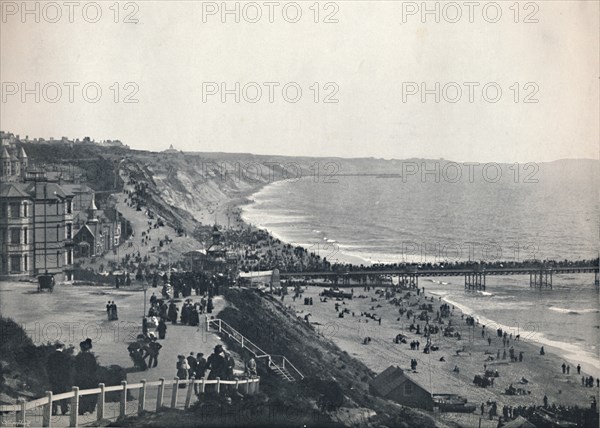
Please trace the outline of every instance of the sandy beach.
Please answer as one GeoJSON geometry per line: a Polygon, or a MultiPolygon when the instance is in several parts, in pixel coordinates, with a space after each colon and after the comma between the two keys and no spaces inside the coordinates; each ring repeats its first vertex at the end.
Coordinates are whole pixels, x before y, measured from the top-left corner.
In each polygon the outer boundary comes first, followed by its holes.
{"type": "MultiPolygon", "coordinates": [[[[581,376],[588,376],[584,366],[581,374],[577,376],[576,366],[570,366],[570,375],[562,374],[561,366],[564,360],[547,349],[545,355],[540,355],[540,345],[533,340],[510,340],[510,345],[504,348],[502,339],[493,331],[486,330],[482,338],[482,325],[467,326],[460,310],[455,307],[450,318],[443,318],[446,326],[450,320],[462,333],[460,340],[454,337],[445,337],[441,334],[432,335],[433,344],[439,346],[439,350],[428,354],[422,353],[426,338],[408,330],[412,320],[398,314],[399,306],[392,304],[373,288],[369,292],[360,287],[354,287],[354,298],[341,301],[329,298],[326,303],[320,301],[321,287],[307,287],[303,293],[303,297],[313,297],[313,306],[305,306],[302,297],[293,301],[291,295],[285,296],[284,303],[301,318],[310,313],[309,321],[318,328],[319,332],[378,373],[393,364],[409,371],[411,358],[418,361],[417,369],[412,374],[415,380],[434,393],[452,393],[461,395],[477,405],[489,400],[497,402],[500,409],[503,405],[518,406],[541,405],[545,394],[551,403],[588,407],[591,395],[598,394],[598,388],[588,388],[581,385],[581,376]],[[498,370],[499,376],[492,387],[482,388],[474,385],[473,378],[484,373],[484,364],[489,369],[498,370]],[[509,351],[509,346],[514,346],[515,354],[523,353],[523,362],[510,362],[510,358],[502,359],[503,350],[509,351]],[[511,396],[504,393],[510,385],[531,392],[527,395],[511,396]],[[407,344],[395,344],[393,340],[398,333],[407,336],[407,344]],[[335,308],[336,303],[350,312],[340,319],[335,308]],[[411,350],[409,345],[412,340],[419,340],[421,344],[420,350],[411,350]],[[368,313],[382,318],[381,323],[360,313],[368,313]],[[362,344],[365,337],[372,338],[368,345],[362,344]],[[452,372],[456,365],[460,369],[459,373],[452,372]],[[522,378],[528,379],[528,384],[521,384],[522,378]],[[495,359],[500,350],[500,360],[495,359]],[[492,341],[488,345],[488,335],[492,341]]],[[[433,303],[433,312],[428,313],[433,318],[443,301],[427,292],[419,297],[411,290],[412,296],[402,306],[414,310],[419,307],[414,304],[433,303]]],[[[424,327],[425,322],[417,319],[416,323],[424,327]]],[[[407,293],[403,291],[395,296],[402,297],[407,293]]]]}

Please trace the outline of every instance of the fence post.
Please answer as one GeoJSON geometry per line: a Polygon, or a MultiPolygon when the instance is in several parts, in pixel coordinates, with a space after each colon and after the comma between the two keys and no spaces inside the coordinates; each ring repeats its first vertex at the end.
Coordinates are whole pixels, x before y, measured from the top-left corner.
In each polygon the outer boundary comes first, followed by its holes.
{"type": "Polygon", "coordinates": [[[175,377],[172,391],[171,404],[171,408],[176,408],[176,406],[179,382],[179,378],[177,377],[175,377]]]}
{"type": "Polygon", "coordinates": [[[235,381],[235,391],[238,392],[239,390],[238,391],[239,385],[239,379],[236,378],[235,381]]]}
{"type": "Polygon", "coordinates": [[[216,387],[216,391],[218,395],[220,392],[220,377],[216,377],[216,382],[217,380],[216,387]]]}
{"type": "Polygon", "coordinates": [[[242,334],[241,339],[241,346],[243,350],[244,347],[244,337],[242,334]]]}
{"type": "Polygon", "coordinates": [[[124,419],[126,415],[127,395],[127,381],[123,381],[121,382],[122,388],[122,392],[120,402],[120,408],[119,419],[124,419]]]}
{"type": "Polygon", "coordinates": [[[50,427],[51,425],[51,418],[53,395],[52,391],[46,391],[46,395],[48,399],[48,404],[44,405],[43,412],[43,417],[42,426],[45,427],[50,427]]]}
{"type": "Polygon", "coordinates": [[[25,426],[26,418],[26,402],[24,398],[20,398],[19,400],[18,398],[18,403],[20,406],[20,411],[17,412],[16,416],[16,420],[17,426],[25,426]]]}
{"type": "Polygon", "coordinates": [[[78,419],[79,397],[79,387],[75,386],[71,388],[74,395],[71,399],[70,418],[70,427],[77,427],[78,425],[78,419]]]}
{"type": "Polygon", "coordinates": [[[159,378],[159,379],[161,383],[159,386],[157,399],[156,410],[159,411],[162,406],[163,402],[163,398],[164,390],[165,379],[163,378],[159,378]]]}
{"type": "Polygon", "coordinates": [[[258,376],[256,380],[256,385],[255,385],[256,387],[254,393],[258,393],[259,392],[260,376],[258,376]]]}
{"type": "Polygon", "coordinates": [[[186,409],[189,408],[191,401],[192,393],[194,389],[194,384],[195,378],[193,375],[190,380],[185,403],[185,407],[186,409]]]}
{"type": "Polygon", "coordinates": [[[99,384],[100,392],[97,404],[97,420],[98,424],[102,421],[104,417],[105,403],[105,386],[104,382],[99,384]]]}
{"type": "Polygon", "coordinates": [[[203,377],[201,380],[201,385],[200,390],[201,394],[204,394],[205,392],[205,380],[203,377]]]}
{"type": "Polygon", "coordinates": [[[209,315],[205,315],[205,317],[206,331],[209,332],[210,330],[210,322],[208,316],[209,315]]]}
{"type": "Polygon", "coordinates": [[[221,319],[217,320],[219,321],[219,333],[223,332],[222,331],[222,326],[221,319]]]}
{"type": "Polygon", "coordinates": [[[142,381],[141,379],[142,386],[140,389],[138,399],[138,415],[142,415],[140,414],[145,410],[146,390],[146,381],[144,378],[142,381]]]}

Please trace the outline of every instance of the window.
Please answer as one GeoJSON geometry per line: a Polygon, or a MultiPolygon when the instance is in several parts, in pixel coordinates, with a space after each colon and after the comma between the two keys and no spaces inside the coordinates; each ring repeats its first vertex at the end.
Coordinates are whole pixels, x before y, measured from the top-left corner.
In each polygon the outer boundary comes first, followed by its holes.
{"type": "Polygon", "coordinates": [[[72,240],[72,224],[68,223],[67,225],[66,223],[66,239],[70,240],[71,238],[72,240]]]}
{"type": "Polygon", "coordinates": [[[10,231],[10,243],[13,244],[19,244],[21,243],[21,239],[20,234],[21,236],[21,230],[18,228],[11,228],[10,231]]]}
{"type": "Polygon", "coordinates": [[[14,218],[19,218],[20,216],[20,203],[10,203],[9,208],[9,217],[14,218]]]}
{"type": "Polygon", "coordinates": [[[56,225],[56,242],[57,242],[61,241],[60,234],[60,225],[56,225]]]}
{"type": "Polygon", "coordinates": [[[67,265],[71,265],[72,264],[73,254],[72,250],[70,250],[66,252],[67,258],[66,263],[67,265]]]}
{"type": "Polygon", "coordinates": [[[29,204],[25,203],[23,205],[23,217],[28,217],[28,205],[29,204]]]}
{"type": "Polygon", "coordinates": [[[409,381],[407,381],[404,386],[404,391],[405,395],[411,395],[413,392],[413,384],[409,381]]]}
{"type": "Polygon", "coordinates": [[[28,244],[28,228],[26,227],[24,227],[23,232],[23,242],[24,244],[28,244]]]}
{"type": "Polygon", "coordinates": [[[71,200],[67,200],[66,205],[66,212],[69,214],[73,213],[72,212],[72,202],[71,200]]]}
{"type": "Polygon", "coordinates": [[[25,254],[23,260],[23,269],[24,271],[28,271],[28,256],[29,255],[25,254]]]}
{"type": "Polygon", "coordinates": [[[20,273],[21,271],[21,256],[19,255],[11,255],[10,258],[10,271],[16,273],[20,273]]]}

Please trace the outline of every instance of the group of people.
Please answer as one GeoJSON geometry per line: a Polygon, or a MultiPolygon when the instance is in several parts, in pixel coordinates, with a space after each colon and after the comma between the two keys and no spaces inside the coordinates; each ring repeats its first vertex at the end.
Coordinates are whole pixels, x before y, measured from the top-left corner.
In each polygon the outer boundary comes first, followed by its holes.
{"type": "MultiPolygon", "coordinates": [[[[98,373],[98,365],[96,358],[92,352],[92,340],[89,338],[79,343],[80,351],[77,355],[73,356],[73,348],[67,349],[62,342],[58,342],[54,345],[54,349],[48,357],[46,367],[51,390],[55,394],[65,393],[71,390],[72,386],[77,386],[81,389],[97,388],[99,382],[98,373]]],[[[82,415],[95,410],[97,398],[96,395],[82,395],[79,400],[78,414],[82,415]]],[[[69,410],[69,400],[62,400],[52,402],[52,415],[56,415],[59,407],[62,414],[66,414],[69,410]]]]}
{"type": "Polygon", "coordinates": [[[118,317],[117,306],[114,301],[108,301],[107,306],[106,304],[106,309],[108,320],[109,321],[119,320],[118,319],[118,317]]]}
{"type": "Polygon", "coordinates": [[[157,367],[158,362],[159,353],[163,346],[158,342],[156,336],[152,333],[146,334],[139,334],[136,341],[128,345],[128,350],[135,367],[139,370],[144,371],[148,369],[157,367]]]}
{"type": "Polygon", "coordinates": [[[203,296],[199,302],[193,303],[191,299],[186,299],[181,308],[181,315],[176,303],[172,300],[168,305],[164,299],[159,299],[154,292],[150,299],[151,306],[148,312],[148,317],[157,319],[161,326],[159,330],[159,337],[161,332],[166,333],[166,322],[170,322],[177,325],[179,317],[179,322],[184,325],[197,326],[200,324],[200,315],[204,313],[211,313],[214,308],[212,297],[203,296]]]}
{"type": "MultiPolygon", "coordinates": [[[[204,379],[207,368],[207,361],[204,357],[204,353],[197,353],[195,357],[193,352],[190,352],[190,354],[187,358],[183,355],[178,355],[178,360],[176,364],[176,375],[180,380],[184,380],[193,378],[198,379],[204,379]]],[[[196,394],[199,394],[199,386],[195,383],[194,388],[196,394]]],[[[186,384],[183,384],[178,387],[184,388],[186,384]]]]}
{"type": "MultiPolygon", "coordinates": [[[[234,373],[235,361],[233,357],[230,353],[223,349],[222,345],[216,345],[211,355],[206,360],[203,353],[197,353],[195,357],[193,352],[190,352],[189,356],[178,355],[178,360],[176,364],[176,375],[179,380],[198,379],[204,379],[208,371],[207,380],[234,380],[234,373]]],[[[255,359],[250,355],[245,364],[245,369],[244,374],[249,377],[257,376],[257,368],[255,359]]],[[[194,384],[194,392],[197,394],[201,393],[199,384],[194,384]]],[[[214,385],[206,385],[205,392],[209,392],[215,388],[214,385]]],[[[186,384],[184,383],[179,385],[180,388],[185,388],[186,384]]]]}

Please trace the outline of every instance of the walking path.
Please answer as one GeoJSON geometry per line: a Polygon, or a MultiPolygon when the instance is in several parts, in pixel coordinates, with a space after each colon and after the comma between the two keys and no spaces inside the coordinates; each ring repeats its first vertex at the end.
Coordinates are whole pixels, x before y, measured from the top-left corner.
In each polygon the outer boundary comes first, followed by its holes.
{"type": "MultiPolygon", "coordinates": [[[[126,347],[141,331],[141,322],[143,311],[143,292],[139,289],[128,289],[103,286],[90,286],[58,285],[52,293],[38,293],[36,283],[0,282],[0,312],[2,316],[11,318],[23,326],[34,342],[38,344],[59,340],[78,349],[78,344],[88,337],[93,340],[93,351],[101,364],[107,366],[114,364],[130,369],[133,365],[126,347]],[[108,322],[105,307],[108,300],[113,300],[117,303],[119,320],[108,322]]],[[[162,377],[171,381],[176,374],[177,355],[202,352],[207,358],[217,344],[225,345],[215,333],[206,331],[205,321],[202,315],[200,325],[196,327],[168,324],[166,339],[158,341],[162,346],[157,367],[141,372],[128,373],[127,383],[136,383],[142,380],[155,381],[162,377]]],[[[228,305],[220,295],[213,299],[215,307],[213,314],[216,318],[218,313],[228,305]]],[[[147,395],[147,408],[153,409],[156,404],[156,389],[152,388],[147,395]]],[[[107,403],[106,416],[119,415],[119,403],[107,403]]],[[[66,426],[69,422],[67,416],[51,420],[55,426],[66,426]]],[[[80,424],[89,423],[95,424],[96,416],[88,414],[80,420],[80,424]]],[[[137,413],[137,401],[133,401],[127,405],[127,411],[132,414],[137,413]]],[[[171,388],[165,387],[165,404],[170,406],[171,388]]],[[[242,368],[243,364],[239,356],[231,351],[236,363],[236,368],[242,368]]],[[[31,419],[33,426],[41,425],[41,409],[37,409],[40,424],[35,424],[35,419],[31,419]]],[[[180,400],[183,405],[186,389],[180,389],[180,400]]],[[[148,300],[154,289],[159,296],[159,289],[150,288],[147,295],[148,300]]],[[[193,301],[199,300],[200,296],[191,296],[193,301]]]]}

